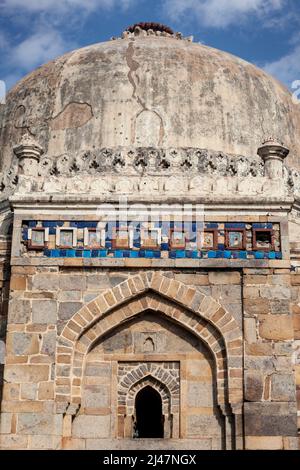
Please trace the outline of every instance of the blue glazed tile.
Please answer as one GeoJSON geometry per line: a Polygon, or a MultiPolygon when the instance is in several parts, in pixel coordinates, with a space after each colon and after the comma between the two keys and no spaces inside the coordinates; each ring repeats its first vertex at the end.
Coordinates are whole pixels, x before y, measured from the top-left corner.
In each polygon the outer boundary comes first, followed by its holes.
{"type": "Polygon", "coordinates": [[[23,228],[22,231],[22,237],[23,241],[27,241],[28,239],[28,229],[23,228]]]}
{"type": "Polygon", "coordinates": [[[133,244],[134,248],[140,248],[141,247],[141,243],[139,242],[134,242],[133,244]]]}
{"type": "Polygon", "coordinates": [[[174,221],[170,221],[170,228],[173,229],[174,229],[174,221]]]}
{"type": "Polygon", "coordinates": [[[169,254],[169,258],[174,259],[176,258],[176,251],[170,251],[169,254]]]}
{"type": "Polygon", "coordinates": [[[225,223],[225,228],[238,229],[244,229],[246,224],[244,223],[225,223]]]}
{"type": "Polygon", "coordinates": [[[190,250],[186,250],[185,253],[185,257],[187,258],[191,258],[193,259],[198,258],[198,251],[190,250]]]}
{"type": "Polygon", "coordinates": [[[46,228],[53,228],[55,229],[56,227],[60,227],[64,225],[64,221],[43,221],[42,224],[43,227],[46,228]]]}
{"type": "Polygon", "coordinates": [[[274,255],[276,255],[276,259],[282,259],[283,257],[281,252],[278,252],[274,255]]]}
{"type": "Polygon", "coordinates": [[[81,250],[76,250],[76,257],[82,257],[83,255],[83,251],[81,250]]]}
{"type": "Polygon", "coordinates": [[[161,250],[164,251],[168,251],[169,249],[169,244],[167,243],[162,243],[161,246],[161,250]]]}
{"type": "Polygon", "coordinates": [[[178,250],[174,253],[176,253],[176,258],[183,258],[187,257],[185,255],[185,250],[178,250]]]}
{"type": "Polygon", "coordinates": [[[130,258],[138,258],[139,256],[139,252],[137,251],[131,251],[130,254],[130,258]]]}
{"type": "Polygon", "coordinates": [[[66,257],[75,257],[76,253],[76,251],[74,250],[67,250],[66,255],[66,257]]]}
{"type": "Polygon", "coordinates": [[[152,250],[145,250],[145,257],[148,258],[152,258],[154,257],[153,252],[152,250]]]}
{"type": "Polygon", "coordinates": [[[232,254],[232,258],[237,259],[239,258],[239,252],[237,251],[233,251],[232,254]]]}
{"type": "Polygon", "coordinates": [[[160,258],[161,256],[161,252],[159,251],[154,251],[154,258],[160,258]]]}
{"type": "Polygon", "coordinates": [[[224,252],[219,250],[217,250],[216,253],[216,257],[219,258],[223,258],[224,254],[224,252]]]}
{"type": "Polygon", "coordinates": [[[60,257],[60,250],[56,249],[52,249],[54,250],[51,250],[51,254],[49,255],[52,257],[56,257],[54,258],[60,257]]]}
{"type": "Polygon", "coordinates": [[[216,256],[217,252],[215,251],[209,251],[208,254],[208,258],[216,258],[216,256]]]}
{"type": "Polygon", "coordinates": [[[139,257],[145,257],[145,250],[140,250],[139,253],[139,257]]]}
{"type": "Polygon", "coordinates": [[[271,229],[273,228],[273,224],[271,223],[253,223],[252,226],[254,229],[271,229]]]}
{"type": "Polygon", "coordinates": [[[122,258],[123,256],[123,250],[115,250],[114,253],[114,257],[117,258],[122,258]]]}
{"type": "Polygon", "coordinates": [[[225,250],[224,253],[224,258],[229,259],[231,258],[231,251],[225,250]]]}
{"type": "Polygon", "coordinates": [[[91,250],[91,257],[96,258],[94,257],[98,257],[98,254],[99,250],[91,250]]]}
{"type": "Polygon", "coordinates": [[[243,259],[247,259],[247,252],[245,251],[239,251],[239,258],[243,259]]]}
{"type": "Polygon", "coordinates": [[[51,250],[47,249],[45,249],[43,253],[44,255],[45,256],[50,257],[51,255],[51,250]]]}
{"type": "Polygon", "coordinates": [[[224,250],[225,249],[225,245],[223,244],[218,244],[218,250],[224,250]]]}
{"type": "Polygon", "coordinates": [[[124,250],[123,253],[123,257],[125,257],[129,258],[130,256],[130,251],[128,250],[124,250]]]}
{"type": "Polygon", "coordinates": [[[50,227],[49,230],[49,235],[56,235],[56,228],[52,227],[50,227]]]}
{"type": "Polygon", "coordinates": [[[98,256],[101,257],[107,257],[107,250],[99,250],[98,252],[98,256]]]}
{"type": "Polygon", "coordinates": [[[112,242],[110,241],[106,241],[105,246],[107,249],[111,249],[112,247],[112,242]]]}
{"type": "Polygon", "coordinates": [[[196,222],[192,222],[192,232],[194,232],[194,234],[197,230],[197,223],[196,222]]]}
{"type": "Polygon", "coordinates": [[[86,258],[91,258],[91,250],[84,250],[83,253],[83,257],[86,258]]]}
{"type": "Polygon", "coordinates": [[[28,221],[28,227],[31,228],[35,228],[37,224],[37,222],[35,221],[28,221]]]}
{"type": "Polygon", "coordinates": [[[274,252],[269,252],[268,255],[269,259],[276,259],[276,253],[274,252]]]}
{"type": "Polygon", "coordinates": [[[218,227],[218,223],[206,223],[205,226],[206,229],[217,229],[218,227]]]}
{"type": "Polygon", "coordinates": [[[65,249],[61,249],[59,250],[58,250],[60,258],[61,257],[66,257],[67,253],[67,250],[65,249]]]}
{"type": "Polygon", "coordinates": [[[264,252],[255,252],[255,255],[254,255],[256,259],[263,259],[264,257],[264,252]]]}

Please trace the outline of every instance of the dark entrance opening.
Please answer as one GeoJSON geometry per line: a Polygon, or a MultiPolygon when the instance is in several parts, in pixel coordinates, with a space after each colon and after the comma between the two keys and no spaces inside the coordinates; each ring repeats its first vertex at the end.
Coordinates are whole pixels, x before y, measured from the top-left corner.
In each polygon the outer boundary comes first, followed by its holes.
{"type": "Polygon", "coordinates": [[[136,421],[134,433],[135,437],[142,438],[164,438],[164,427],[162,409],[162,403],[160,395],[156,390],[149,386],[147,386],[138,392],[135,403],[136,411],[136,421]]]}

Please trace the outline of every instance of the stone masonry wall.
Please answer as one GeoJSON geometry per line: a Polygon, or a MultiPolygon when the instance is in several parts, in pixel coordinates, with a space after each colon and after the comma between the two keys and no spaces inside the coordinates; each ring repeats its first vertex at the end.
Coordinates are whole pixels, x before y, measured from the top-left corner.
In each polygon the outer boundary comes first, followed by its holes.
{"type": "MultiPolygon", "coordinates": [[[[66,425],[62,414],[57,413],[57,405],[54,401],[54,383],[56,372],[60,374],[59,387],[64,387],[64,373],[68,375],[69,365],[59,363],[63,358],[62,349],[56,361],[55,354],[57,337],[70,318],[82,307],[101,293],[110,289],[140,271],[93,268],[74,268],[13,266],[10,286],[11,296],[7,334],[7,350],[1,422],[1,448],[61,448],[66,425]]],[[[234,375],[235,368],[231,370],[233,386],[244,390],[244,431],[242,422],[236,423],[238,435],[245,434],[245,446],[250,449],[261,448],[288,449],[296,447],[296,414],[294,372],[291,360],[293,352],[293,319],[290,311],[291,293],[291,279],[289,270],[281,269],[208,270],[179,270],[161,272],[164,276],[194,287],[200,292],[213,297],[229,312],[244,331],[244,358],[245,368],[244,377],[234,375]]],[[[78,437],[74,439],[70,438],[64,443],[65,448],[85,448],[86,443],[78,437]]],[[[295,278],[293,288],[298,289],[295,278]]],[[[240,355],[241,351],[237,347],[236,354],[240,355]]],[[[233,357],[230,366],[234,367],[233,357]]]]}
{"type": "MultiPolygon", "coordinates": [[[[294,357],[295,376],[296,384],[297,410],[298,408],[298,431],[300,428],[300,274],[291,274],[292,294],[291,292],[292,300],[293,326],[294,326],[294,338],[295,338],[293,351],[294,357]]],[[[299,449],[300,447],[300,437],[299,439],[299,449]]]]}
{"type": "Polygon", "coordinates": [[[295,388],[294,368],[292,362],[294,333],[293,328],[293,319],[290,308],[291,296],[291,278],[289,269],[244,269],[244,307],[245,361],[245,404],[244,409],[246,448],[251,449],[292,449],[297,448],[295,388]]]}

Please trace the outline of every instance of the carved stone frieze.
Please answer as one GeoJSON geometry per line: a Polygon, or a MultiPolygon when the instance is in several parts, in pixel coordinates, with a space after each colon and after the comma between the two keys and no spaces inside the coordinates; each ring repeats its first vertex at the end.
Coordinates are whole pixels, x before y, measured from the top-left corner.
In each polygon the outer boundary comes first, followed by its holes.
{"type": "MultiPolygon", "coordinates": [[[[102,193],[111,192],[153,192],[157,186],[158,191],[180,191],[181,186],[185,186],[185,191],[198,191],[199,183],[193,183],[200,178],[202,190],[206,178],[211,189],[213,179],[221,183],[225,177],[227,187],[231,178],[242,180],[239,184],[233,184],[239,188],[245,178],[249,179],[247,186],[259,184],[259,180],[264,177],[264,163],[259,156],[249,157],[227,154],[206,149],[188,148],[174,148],[160,149],[152,147],[120,147],[116,148],[102,148],[74,154],[64,154],[51,158],[46,154],[41,157],[37,169],[37,177],[26,178],[18,173],[18,159],[14,158],[10,170],[4,174],[0,174],[0,191],[2,200],[15,192],[40,191],[50,191],[55,187],[59,191],[74,189],[80,193],[85,189],[102,193]]],[[[300,172],[284,166],[284,187],[291,193],[300,194],[300,172]]]]}
{"type": "Polygon", "coordinates": [[[121,148],[111,149],[105,148],[74,155],[65,154],[49,159],[46,155],[40,159],[39,176],[45,176],[50,175],[71,177],[79,173],[87,173],[92,175],[96,173],[113,174],[120,172],[124,175],[131,176],[142,174],[154,176],[170,175],[188,173],[189,175],[206,174],[225,176],[263,176],[264,168],[263,163],[259,157],[248,158],[243,156],[229,155],[219,152],[202,149],[187,148],[171,149],[157,149],[151,148],[121,148]]]}

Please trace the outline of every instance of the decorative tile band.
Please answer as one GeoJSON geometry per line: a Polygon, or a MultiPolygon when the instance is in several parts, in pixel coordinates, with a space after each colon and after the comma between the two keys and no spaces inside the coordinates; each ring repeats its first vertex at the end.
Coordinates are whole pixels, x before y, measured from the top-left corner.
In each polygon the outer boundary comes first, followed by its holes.
{"type": "Polygon", "coordinates": [[[77,258],[188,258],[265,259],[282,259],[282,255],[280,243],[280,223],[216,222],[198,223],[190,221],[184,222],[167,221],[149,222],[115,222],[99,223],[95,221],[30,221],[23,221],[22,230],[23,256],[44,256],[54,258],[68,257],[77,258]]]}

